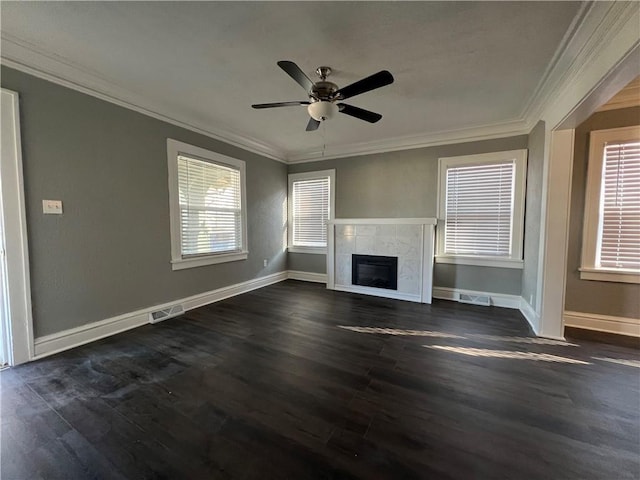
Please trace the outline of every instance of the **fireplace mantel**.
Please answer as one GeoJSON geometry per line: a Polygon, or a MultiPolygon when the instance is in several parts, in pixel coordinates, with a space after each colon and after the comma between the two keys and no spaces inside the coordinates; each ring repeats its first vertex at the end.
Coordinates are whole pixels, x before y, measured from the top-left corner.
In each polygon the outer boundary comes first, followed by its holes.
{"type": "Polygon", "coordinates": [[[327,276],[327,288],[331,289],[424,303],[431,303],[433,282],[434,234],[436,218],[345,218],[328,221],[327,276]],[[398,290],[393,290],[353,285],[351,279],[351,258],[352,254],[394,256],[398,257],[398,290]]]}

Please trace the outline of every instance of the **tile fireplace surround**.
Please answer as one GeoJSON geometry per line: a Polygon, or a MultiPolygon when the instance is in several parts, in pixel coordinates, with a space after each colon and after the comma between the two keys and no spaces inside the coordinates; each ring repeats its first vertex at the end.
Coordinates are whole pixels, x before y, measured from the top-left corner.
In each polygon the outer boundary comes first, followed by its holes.
{"type": "Polygon", "coordinates": [[[366,219],[336,219],[328,222],[327,277],[327,288],[331,289],[431,304],[433,281],[434,241],[435,218],[368,218],[366,219]],[[352,283],[352,254],[390,256],[398,257],[398,289],[394,290],[356,285],[352,283]]]}

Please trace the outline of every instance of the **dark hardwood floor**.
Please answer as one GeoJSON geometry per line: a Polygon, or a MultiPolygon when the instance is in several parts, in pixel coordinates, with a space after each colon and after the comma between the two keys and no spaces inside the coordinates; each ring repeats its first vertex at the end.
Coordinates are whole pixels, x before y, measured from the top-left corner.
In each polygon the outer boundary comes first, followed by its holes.
{"type": "Polygon", "coordinates": [[[632,348],[577,340],[569,344],[533,338],[524,319],[514,310],[437,301],[431,306],[329,291],[321,285],[287,281],[195,310],[180,318],[146,326],[29,364],[1,372],[1,480],[18,479],[370,479],[640,479],[640,352],[632,348]]]}

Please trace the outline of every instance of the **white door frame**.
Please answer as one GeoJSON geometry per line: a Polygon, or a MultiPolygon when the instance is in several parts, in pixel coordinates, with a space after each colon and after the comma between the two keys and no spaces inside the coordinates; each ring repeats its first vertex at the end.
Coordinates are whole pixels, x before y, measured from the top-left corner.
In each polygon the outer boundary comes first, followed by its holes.
{"type": "Polygon", "coordinates": [[[610,3],[596,2],[592,7],[593,19],[597,17],[600,24],[598,35],[591,35],[579,56],[581,61],[575,63],[581,67],[567,77],[548,102],[541,116],[545,123],[545,150],[543,182],[539,264],[536,307],[540,318],[539,336],[563,339],[564,333],[564,304],[567,270],[567,245],[569,233],[569,214],[573,160],[574,129],[612,96],[640,73],[640,40],[637,27],[638,4],[615,2],[610,3]]]}
{"type": "Polygon", "coordinates": [[[4,223],[7,277],[8,315],[10,319],[7,323],[9,351],[7,357],[9,365],[17,365],[31,360],[34,355],[34,344],[28,250],[23,176],[18,93],[2,88],[1,93],[1,126],[2,142],[0,159],[2,171],[0,190],[2,197],[2,216],[4,223]]]}

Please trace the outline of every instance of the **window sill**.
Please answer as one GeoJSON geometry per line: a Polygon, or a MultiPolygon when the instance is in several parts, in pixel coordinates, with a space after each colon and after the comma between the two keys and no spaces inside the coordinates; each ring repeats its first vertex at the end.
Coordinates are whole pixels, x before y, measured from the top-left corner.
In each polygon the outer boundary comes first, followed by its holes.
{"type": "Polygon", "coordinates": [[[580,271],[580,279],[585,280],[605,281],[610,282],[629,283],[640,284],[640,273],[636,271],[628,271],[612,269],[607,269],[588,267],[583,267],[579,269],[580,271]]]}
{"type": "Polygon", "coordinates": [[[523,269],[524,262],[520,260],[501,258],[479,257],[463,256],[437,255],[435,258],[435,263],[452,264],[476,266],[482,266],[500,268],[523,269]]]}
{"type": "Polygon", "coordinates": [[[291,253],[315,254],[320,254],[327,255],[327,247],[312,247],[292,246],[288,246],[288,252],[291,253]]]}
{"type": "Polygon", "coordinates": [[[184,258],[176,259],[172,260],[172,270],[179,270],[204,266],[209,265],[224,263],[242,260],[246,260],[248,257],[248,251],[243,251],[241,252],[226,253],[207,256],[184,258]]]}

